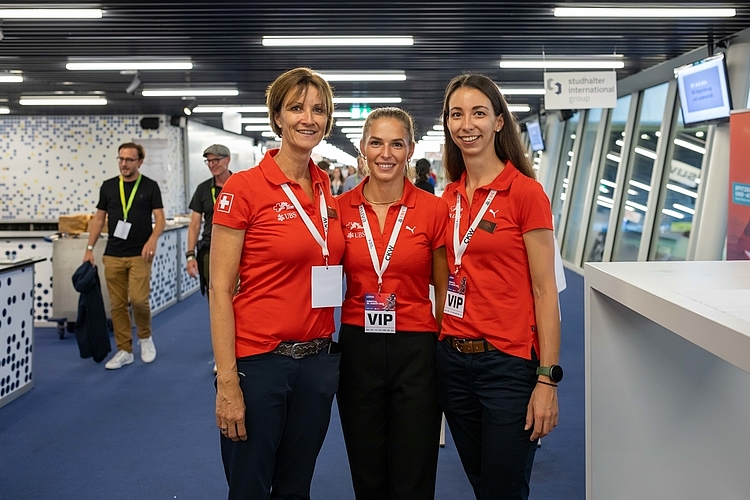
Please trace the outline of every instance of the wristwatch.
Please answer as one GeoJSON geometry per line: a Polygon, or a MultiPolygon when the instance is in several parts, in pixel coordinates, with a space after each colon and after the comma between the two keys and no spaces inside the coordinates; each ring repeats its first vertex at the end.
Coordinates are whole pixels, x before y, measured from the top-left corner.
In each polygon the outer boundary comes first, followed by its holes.
{"type": "Polygon", "coordinates": [[[92,251],[94,248],[95,247],[91,245],[87,245],[86,248],[88,250],[92,251]]]}
{"type": "Polygon", "coordinates": [[[559,365],[551,365],[550,367],[546,367],[542,366],[538,367],[536,371],[536,375],[541,375],[549,377],[551,381],[555,383],[559,383],[563,378],[563,368],[559,365]]]}

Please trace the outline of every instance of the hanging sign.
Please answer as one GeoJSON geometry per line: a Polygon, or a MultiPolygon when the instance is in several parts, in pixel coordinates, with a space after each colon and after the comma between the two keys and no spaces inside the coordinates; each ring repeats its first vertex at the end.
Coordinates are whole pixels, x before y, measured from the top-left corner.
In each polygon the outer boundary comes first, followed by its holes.
{"type": "Polygon", "coordinates": [[[573,109],[577,110],[597,108],[615,108],[617,104],[617,84],[615,71],[607,71],[595,72],[587,71],[585,72],[562,72],[544,73],[545,101],[545,108],[549,110],[573,109]]]}

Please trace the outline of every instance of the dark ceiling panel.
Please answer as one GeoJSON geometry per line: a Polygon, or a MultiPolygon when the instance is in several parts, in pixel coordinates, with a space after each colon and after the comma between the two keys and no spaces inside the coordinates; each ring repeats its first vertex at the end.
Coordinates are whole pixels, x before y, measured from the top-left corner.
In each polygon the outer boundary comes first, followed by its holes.
{"type": "MultiPolygon", "coordinates": [[[[235,85],[241,91],[239,98],[199,98],[199,104],[262,104],[265,88],[280,72],[300,64],[321,71],[405,70],[408,80],[394,83],[334,82],[336,95],[391,95],[397,91],[422,132],[430,130],[438,117],[445,85],[455,75],[465,71],[483,72],[505,86],[541,85],[542,70],[501,70],[498,63],[505,57],[604,54],[623,54],[626,67],[617,73],[623,78],[705,45],[711,35],[716,42],[750,26],[750,9],[745,2],[720,5],[738,9],[737,17],[706,21],[686,19],[668,20],[623,19],[616,20],[562,19],[552,16],[553,7],[596,5],[573,1],[549,2],[446,1],[414,2],[316,1],[280,2],[188,1],[104,1],[93,5],[61,0],[56,7],[100,7],[106,12],[100,20],[3,20],[0,26],[5,37],[0,44],[0,70],[22,70],[26,81],[20,84],[0,84],[0,99],[5,99],[13,114],[148,113],[181,114],[185,102],[177,98],[148,98],[124,92],[133,77],[115,72],[72,72],[64,69],[69,57],[189,57],[195,65],[191,71],[140,71],[141,87],[235,85]],[[261,46],[262,35],[413,35],[416,43],[411,47],[277,48],[261,46]],[[106,107],[45,109],[18,106],[19,96],[49,94],[55,92],[83,94],[102,91],[110,102],[106,107]]],[[[543,105],[543,99],[535,96],[508,96],[511,103],[528,103],[536,113],[543,105]]],[[[658,7],[718,6],[712,3],[684,1],[651,3],[658,7]]],[[[219,115],[193,115],[195,119],[220,127],[219,115]]],[[[352,153],[350,143],[337,132],[330,141],[352,153]]],[[[597,5],[640,6],[649,4],[621,1],[597,5]]]]}

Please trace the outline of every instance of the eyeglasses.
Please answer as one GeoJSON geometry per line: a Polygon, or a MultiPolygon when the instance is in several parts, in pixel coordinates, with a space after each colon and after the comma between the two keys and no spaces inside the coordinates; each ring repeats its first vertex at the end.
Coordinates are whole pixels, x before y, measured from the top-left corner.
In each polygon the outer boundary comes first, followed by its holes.
{"type": "Polygon", "coordinates": [[[117,157],[116,159],[119,163],[123,163],[123,162],[129,165],[139,161],[139,160],[140,159],[136,158],[117,157]]]}
{"type": "Polygon", "coordinates": [[[204,163],[210,166],[210,165],[214,165],[217,164],[225,158],[226,157],[222,157],[220,158],[206,159],[205,158],[204,163]]]}

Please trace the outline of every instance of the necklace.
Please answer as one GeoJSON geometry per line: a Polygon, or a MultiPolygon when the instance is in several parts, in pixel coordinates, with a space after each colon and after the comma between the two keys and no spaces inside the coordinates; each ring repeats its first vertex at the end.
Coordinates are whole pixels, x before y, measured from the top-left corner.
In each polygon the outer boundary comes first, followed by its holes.
{"type": "Polygon", "coordinates": [[[376,205],[390,205],[399,201],[400,201],[400,196],[398,199],[391,201],[384,202],[380,201],[376,201],[370,200],[364,192],[364,188],[363,191],[363,195],[366,200],[371,204],[376,205]]]}

